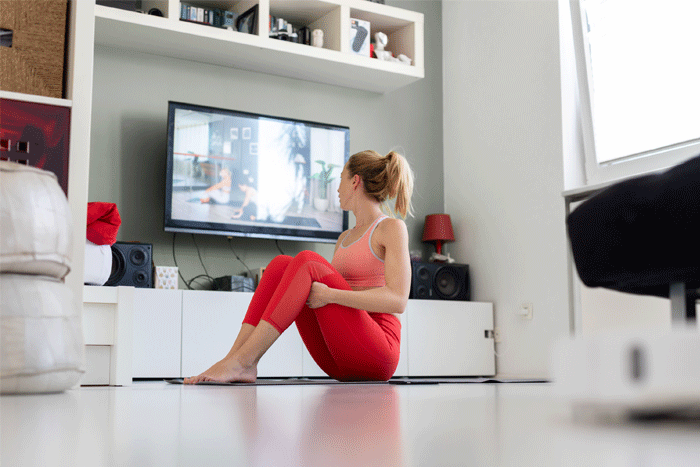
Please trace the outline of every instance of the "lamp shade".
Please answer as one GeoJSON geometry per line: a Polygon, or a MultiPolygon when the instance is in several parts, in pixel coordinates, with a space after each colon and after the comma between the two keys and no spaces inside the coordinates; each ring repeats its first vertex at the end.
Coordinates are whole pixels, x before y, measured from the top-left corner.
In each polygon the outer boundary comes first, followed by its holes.
{"type": "Polygon", "coordinates": [[[446,242],[455,240],[450,217],[448,214],[432,214],[426,216],[422,241],[424,242],[437,241],[446,242]]]}

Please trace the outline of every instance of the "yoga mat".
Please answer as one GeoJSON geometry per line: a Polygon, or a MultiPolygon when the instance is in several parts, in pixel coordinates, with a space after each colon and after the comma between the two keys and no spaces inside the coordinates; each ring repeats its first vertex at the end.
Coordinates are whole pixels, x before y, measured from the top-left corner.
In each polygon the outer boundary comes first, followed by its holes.
{"type": "MultiPolygon", "coordinates": [[[[508,379],[486,378],[402,378],[392,379],[386,382],[378,381],[364,381],[342,382],[333,379],[291,378],[270,379],[260,378],[254,383],[233,383],[205,382],[197,383],[197,385],[228,386],[257,386],[280,385],[317,385],[360,384],[386,384],[405,385],[452,384],[459,383],[463,384],[474,383],[550,383],[546,380],[534,379],[508,379]]],[[[163,380],[170,384],[184,384],[183,378],[172,378],[163,380]]]]}

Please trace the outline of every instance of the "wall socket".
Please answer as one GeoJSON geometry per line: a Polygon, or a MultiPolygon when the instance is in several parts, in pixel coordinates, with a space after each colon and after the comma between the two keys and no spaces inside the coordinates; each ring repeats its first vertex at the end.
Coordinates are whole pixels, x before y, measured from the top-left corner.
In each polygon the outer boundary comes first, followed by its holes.
{"type": "Polygon", "coordinates": [[[532,318],[532,310],[533,308],[532,303],[522,303],[516,313],[518,315],[522,318],[524,319],[531,320],[532,318]]]}
{"type": "Polygon", "coordinates": [[[499,343],[501,342],[501,338],[500,329],[496,327],[495,327],[493,331],[494,344],[495,343],[499,343]]]}

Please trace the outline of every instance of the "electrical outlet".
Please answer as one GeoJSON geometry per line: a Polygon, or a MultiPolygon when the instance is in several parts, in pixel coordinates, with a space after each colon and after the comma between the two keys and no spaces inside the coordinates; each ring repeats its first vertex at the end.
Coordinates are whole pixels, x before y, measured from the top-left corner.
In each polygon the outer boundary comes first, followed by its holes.
{"type": "Polygon", "coordinates": [[[531,320],[532,318],[532,310],[533,308],[532,303],[522,303],[519,309],[516,313],[522,318],[524,319],[531,320]]]}
{"type": "Polygon", "coordinates": [[[501,342],[501,338],[500,329],[498,328],[494,328],[493,333],[494,341],[495,343],[499,343],[501,342]]]}

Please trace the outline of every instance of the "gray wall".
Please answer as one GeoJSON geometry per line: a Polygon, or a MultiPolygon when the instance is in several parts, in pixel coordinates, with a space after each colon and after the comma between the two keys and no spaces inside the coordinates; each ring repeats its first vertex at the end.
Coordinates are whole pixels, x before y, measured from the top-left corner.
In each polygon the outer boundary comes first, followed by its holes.
{"type": "Polygon", "coordinates": [[[445,204],[453,219],[457,241],[446,248],[459,260],[470,264],[474,300],[494,303],[495,321],[502,340],[497,346],[497,373],[505,377],[547,377],[551,345],[560,336],[568,334],[567,255],[563,185],[561,97],[557,0],[481,0],[465,1],[443,0],[444,126],[445,204]],[[533,304],[533,320],[524,320],[515,314],[523,302],[533,304]]]}
{"type": "MultiPolygon", "coordinates": [[[[425,14],[425,79],[384,95],[169,58],[130,52],[99,46],[95,50],[91,145],[89,201],[115,202],[123,219],[117,240],[153,243],[155,265],[173,266],[173,234],[164,232],[163,227],[166,140],[167,134],[167,104],[169,100],[349,126],[351,135],[350,153],[372,148],[383,154],[396,148],[407,157],[417,175],[414,196],[415,217],[407,220],[411,249],[422,249],[426,258],[430,251],[420,240],[425,215],[443,210],[442,32],[441,3],[434,1],[386,1],[390,5],[425,14]]],[[[198,235],[196,241],[209,274],[214,277],[245,272],[245,268],[232,254],[225,237],[198,235]]],[[[241,259],[252,269],[265,266],[279,251],[273,240],[234,238],[232,244],[241,259]]],[[[186,280],[203,273],[191,234],[177,234],[176,243],[177,263],[186,280]]],[[[330,260],[333,250],[332,244],[280,241],[279,245],[286,254],[294,254],[305,249],[315,250],[330,260]]],[[[204,281],[194,288],[207,287],[204,281]]]]}

